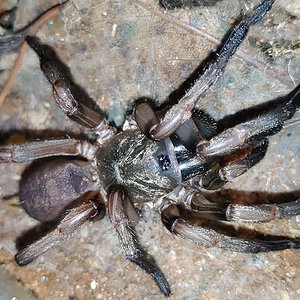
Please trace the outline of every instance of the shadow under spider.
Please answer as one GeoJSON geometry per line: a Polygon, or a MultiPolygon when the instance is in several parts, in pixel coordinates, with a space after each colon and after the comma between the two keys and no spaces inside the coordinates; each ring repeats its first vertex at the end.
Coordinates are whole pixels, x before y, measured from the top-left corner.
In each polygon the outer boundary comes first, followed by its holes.
{"type": "Polygon", "coordinates": [[[244,205],[251,205],[270,204],[274,204],[287,203],[299,199],[300,195],[300,191],[295,191],[280,193],[273,193],[265,191],[241,191],[233,189],[228,189],[224,188],[217,191],[212,192],[208,192],[202,191],[201,192],[206,198],[212,202],[217,203],[228,203],[244,205]]]}
{"type": "MultiPolygon", "coordinates": [[[[277,99],[272,100],[244,109],[240,110],[233,114],[225,117],[217,122],[218,130],[220,132],[228,128],[233,127],[241,123],[255,118],[261,115],[265,112],[285,104],[287,103],[289,99],[293,99],[293,102],[300,102],[300,84],[294,88],[290,93],[284,96],[276,98],[277,99]]],[[[292,115],[297,110],[295,106],[291,112],[292,115]]]]}
{"type": "Polygon", "coordinates": [[[96,138],[90,137],[86,132],[82,133],[76,133],[67,131],[52,129],[35,130],[33,129],[12,129],[7,131],[0,131],[0,145],[2,146],[11,144],[11,140],[14,140],[14,136],[20,136],[24,139],[26,143],[31,142],[38,140],[44,140],[59,139],[72,138],[76,139],[85,140],[92,143],[96,142],[96,138]]]}
{"type": "Polygon", "coordinates": [[[205,6],[210,7],[216,5],[217,3],[223,1],[221,0],[160,0],[159,3],[159,5],[165,9],[171,10],[183,8],[190,8],[190,9],[194,7],[205,6]]]}
{"type": "MultiPolygon", "coordinates": [[[[225,189],[209,194],[203,193],[207,199],[214,202],[223,203],[227,202],[239,204],[250,205],[269,203],[281,203],[293,201],[299,199],[299,192],[281,193],[254,192],[238,191],[229,189],[225,189]]],[[[187,211],[181,208],[182,215],[193,223],[205,228],[213,229],[220,233],[234,237],[236,237],[253,240],[254,239],[263,239],[273,241],[283,239],[290,239],[290,237],[282,235],[276,235],[261,233],[254,229],[247,228],[247,223],[239,222],[230,222],[230,223],[206,219],[198,217],[196,212],[187,211]],[[236,228],[235,224],[244,224],[244,226],[236,228]]],[[[35,242],[44,236],[56,227],[60,220],[58,220],[51,222],[43,222],[21,233],[16,240],[16,247],[18,251],[29,245],[35,242]]],[[[154,259],[145,253],[146,257],[154,263],[154,259]]],[[[71,206],[76,206],[73,202],[71,206]]],[[[96,222],[96,220],[91,220],[91,222],[96,222]]]]}

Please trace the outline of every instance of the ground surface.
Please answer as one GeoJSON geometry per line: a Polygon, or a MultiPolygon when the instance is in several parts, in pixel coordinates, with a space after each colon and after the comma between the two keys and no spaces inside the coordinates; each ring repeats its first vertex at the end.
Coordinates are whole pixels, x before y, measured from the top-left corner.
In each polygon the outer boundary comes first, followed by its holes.
{"type": "MultiPolygon", "coordinates": [[[[181,4],[198,3],[172,10],[167,0],[159,2],[169,9],[164,10],[158,1],[86,1],[74,0],[60,16],[56,18],[41,30],[39,37],[57,50],[58,55],[70,68],[74,78],[118,125],[122,124],[124,113],[137,98],[148,97],[161,103],[184,81],[217,45],[201,35],[200,28],[220,41],[230,26],[230,18],[239,15],[241,10],[251,9],[258,1],[176,1],[181,4]]],[[[37,224],[18,207],[12,205],[18,201],[18,181],[25,166],[11,165],[0,165],[0,198],[7,199],[0,202],[0,274],[7,280],[0,292],[0,299],[9,299],[21,290],[21,299],[26,299],[22,287],[34,298],[49,299],[163,299],[151,278],[138,268],[123,259],[117,237],[107,219],[84,226],[76,236],[43,256],[27,267],[21,268],[14,263],[15,241],[22,233],[37,224]]],[[[154,257],[171,284],[174,299],[300,299],[300,251],[292,250],[266,254],[241,254],[215,249],[201,248],[170,235],[162,226],[158,215],[145,206],[138,230],[143,245],[154,257]]],[[[252,29],[243,47],[242,58],[234,58],[217,84],[199,101],[199,105],[218,119],[241,109],[285,95],[299,83],[300,67],[300,4],[295,1],[278,0],[264,22],[252,29]]],[[[36,137],[50,137],[46,129],[80,133],[84,131],[66,118],[53,102],[50,89],[40,70],[35,55],[29,51],[11,93],[0,109],[1,143],[28,141],[36,137]],[[21,135],[15,134],[18,129],[27,129],[21,135]]],[[[231,194],[233,199],[247,203],[263,201],[266,196],[270,201],[279,194],[288,201],[290,194],[281,194],[299,191],[300,183],[299,169],[300,155],[299,133],[300,125],[296,121],[271,139],[269,150],[264,160],[246,174],[228,184],[220,195],[227,199],[231,194]]],[[[19,1],[16,27],[21,28],[43,11],[58,2],[46,0],[37,1],[19,1]]],[[[300,237],[300,217],[285,221],[277,221],[267,225],[247,226],[265,232],[300,237]]],[[[0,61],[0,86],[4,83],[15,57],[9,54],[0,61]]],[[[14,4],[14,0],[5,0],[2,5],[9,7],[14,4]]]]}

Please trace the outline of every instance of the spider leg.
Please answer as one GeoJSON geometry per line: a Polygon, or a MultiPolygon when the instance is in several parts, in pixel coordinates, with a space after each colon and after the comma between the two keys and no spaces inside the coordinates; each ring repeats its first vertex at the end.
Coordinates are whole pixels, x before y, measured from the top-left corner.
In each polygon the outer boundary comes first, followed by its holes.
{"type": "Polygon", "coordinates": [[[243,19],[239,24],[235,25],[229,37],[221,49],[216,54],[215,60],[210,63],[193,85],[179,101],[178,104],[174,105],[165,115],[165,116],[150,128],[149,132],[153,139],[157,140],[161,140],[169,136],[177,130],[179,126],[183,124],[186,120],[190,118],[192,114],[192,110],[196,102],[202,94],[210,88],[218,79],[222,74],[228,61],[234,54],[239,46],[246,36],[250,26],[254,25],[262,19],[272,7],[274,0],[265,0],[253,10],[251,14],[243,19]]]}
{"type": "Polygon", "coordinates": [[[268,222],[275,219],[284,219],[299,215],[300,215],[300,200],[292,201],[287,203],[277,204],[246,205],[223,203],[214,203],[208,200],[198,192],[192,192],[185,189],[181,195],[181,202],[186,210],[198,213],[197,216],[207,219],[226,221],[261,222],[268,222]]]}
{"type": "Polygon", "coordinates": [[[85,202],[79,206],[71,209],[61,221],[54,230],[40,239],[17,253],[15,259],[19,265],[25,265],[29,263],[50,249],[54,247],[62,241],[72,236],[79,227],[88,220],[95,217],[97,215],[104,216],[105,210],[103,205],[97,202],[89,201],[85,202]]]}
{"type": "Polygon", "coordinates": [[[66,77],[62,69],[51,55],[47,47],[39,42],[37,38],[29,36],[27,36],[26,40],[29,45],[37,54],[39,56],[41,69],[49,82],[52,86],[54,97],[57,103],[66,115],[71,119],[84,126],[93,130],[98,136],[98,141],[100,144],[105,142],[111,138],[115,133],[115,129],[109,125],[108,121],[104,116],[84,105],[77,99],[71,84],[66,77]]]}
{"type": "Polygon", "coordinates": [[[251,152],[245,157],[242,159],[235,160],[226,165],[221,167],[220,164],[217,165],[206,173],[205,175],[201,177],[199,184],[202,188],[209,190],[215,190],[220,188],[226,183],[243,174],[260,161],[265,156],[268,146],[268,141],[269,140],[265,139],[255,145],[251,152]]]}
{"type": "Polygon", "coordinates": [[[138,221],[138,216],[134,209],[129,200],[124,197],[124,193],[121,191],[112,191],[109,196],[108,209],[108,213],[111,221],[119,236],[120,241],[125,254],[125,258],[136,264],[143,269],[152,276],[158,286],[162,292],[165,296],[169,296],[171,292],[169,284],[161,271],[154,264],[149,261],[141,249],[136,237],[134,226],[138,221]]]}
{"type": "Polygon", "coordinates": [[[228,236],[220,233],[213,229],[200,227],[188,221],[181,217],[179,207],[166,199],[167,201],[161,210],[161,214],[162,222],[170,232],[201,246],[210,247],[214,246],[238,252],[248,252],[253,253],[273,251],[288,249],[296,249],[300,248],[300,239],[288,239],[266,240],[261,239],[259,240],[251,240],[228,236]]]}
{"type": "Polygon", "coordinates": [[[0,163],[6,163],[11,162],[18,163],[22,163],[30,161],[37,159],[42,158],[53,156],[81,156],[89,160],[92,160],[98,148],[92,144],[88,142],[75,139],[56,139],[58,140],[39,141],[21,145],[14,145],[4,146],[0,147],[0,163]]]}
{"type": "Polygon", "coordinates": [[[291,118],[294,114],[296,110],[300,105],[300,86],[297,86],[290,96],[286,100],[274,103],[267,109],[258,116],[254,117],[231,128],[225,130],[208,141],[201,141],[197,146],[197,153],[201,156],[216,156],[225,155],[243,147],[247,143],[259,141],[278,132],[283,128],[284,122],[291,118]]]}

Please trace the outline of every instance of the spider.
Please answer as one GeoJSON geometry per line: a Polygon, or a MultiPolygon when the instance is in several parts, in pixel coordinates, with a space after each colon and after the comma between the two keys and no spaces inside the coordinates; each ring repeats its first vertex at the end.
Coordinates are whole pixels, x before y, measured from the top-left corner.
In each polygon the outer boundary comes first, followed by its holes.
{"type": "Polygon", "coordinates": [[[244,39],[250,27],[261,21],[273,5],[274,0],[265,0],[233,27],[231,33],[212,61],[205,67],[202,73],[177,104],[158,112],[154,111],[148,102],[138,103],[135,109],[134,120],[130,119],[122,132],[118,132],[107,120],[103,114],[91,108],[80,100],[72,83],[48,46],[43,44],[35,37],[27,36],[26,41],[39,57],[41,68],[52,88],[55,101],[67,116],[79,124],[92,130],[97,138],[95,143],[79,139],[55,139],[19,145],[0,146],[0,163],[23,163],[43,158],[58,157],[47,161],[30,170],[29,176],[23,178],[20,185],[20,198],[22,207],[32,217],[42,222],[56,221],[57,225],[51,232],[23,249],[16,254],[16,260],[19,265],[26,265],[60,242],[73,235],[82,224],[96,217],[100,219],[107,213],[112,224],[118,234],[125,258],[138,265],[152,276],[164,296],[169,296],[171,292],[169,284],[163,273],[148,257],[137,240],[135,230],[139,220],[139,216],[135,209],[135,204],[151,202],[160,214],[162,222],[170,232],[194,243],[208,247],[215,246],[234,251],[255,253],[300,247],[300,239],[269,239],[251,240],[229,236],[208,227],[201,227],[197,222],[188,217],[192,214],[201,219],[224,221],[267,222],[277,218],[286,218],[300,214],[299,200],[282,204],[268,204],[249,206],[226,203],[213,203],[203,196],[202,190],[217,190],[229,181],[244,173],[263,158],[268,146],[268,137],[279,131],[286,120],[290,119],[298,108],[300,99],[298,88],[286,97],[272,103],[258,113],[248,115],[226,127],[220,129],[211,117],[194,109],[195,103],[221,76],[228,62],[244,39]]]}

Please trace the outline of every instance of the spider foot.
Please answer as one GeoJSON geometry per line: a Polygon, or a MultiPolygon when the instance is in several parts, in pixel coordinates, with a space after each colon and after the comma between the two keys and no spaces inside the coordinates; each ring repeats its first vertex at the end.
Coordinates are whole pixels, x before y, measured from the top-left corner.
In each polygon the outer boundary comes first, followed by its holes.
{"type": "Polygon", "coordinates": [[[163,294],[167,297],[171,295],[171,290],[169,285],[163,273],[153,264],[142,255],[136,255],[134,256],[126,256],[126,260],[127,259],[136,264],[143,269],[152,276],[152,277],[157,284],[163,294]]]}

